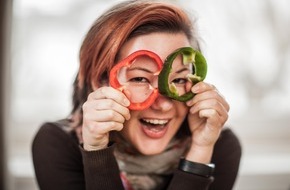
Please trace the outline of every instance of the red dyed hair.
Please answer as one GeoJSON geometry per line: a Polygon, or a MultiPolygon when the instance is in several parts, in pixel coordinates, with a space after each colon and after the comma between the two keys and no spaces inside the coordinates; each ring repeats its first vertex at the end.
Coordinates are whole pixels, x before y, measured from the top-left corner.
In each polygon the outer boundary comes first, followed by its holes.
{"type": "Polygon", "coordinates": [[[193,47],[199,49],[198,43],[193,26],[192,21],[184,10],[174,5],[153,1],[133,0],[135,1],[127,1],[114,6],[97,19],[88,32],[84,40],[80,50],[80,63],[79,72],[75,83],[74,106],[74,111],[86,100],[88,95],[92,90],[108,83],[109,72],[116,62],[118,57],[118,52],[122,46],[128,39],[155,32],[161,32],[176,33],[183,32],[187,36],[193,47]]]}

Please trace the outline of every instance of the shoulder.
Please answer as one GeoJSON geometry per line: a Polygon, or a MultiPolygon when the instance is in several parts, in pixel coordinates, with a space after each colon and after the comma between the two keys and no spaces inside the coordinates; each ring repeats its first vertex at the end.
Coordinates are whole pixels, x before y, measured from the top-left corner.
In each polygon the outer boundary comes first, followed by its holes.
{"type": "Polygon", "coordinates": [[[57,121],[55,122],[47,122],[41,125],[37,132],[35,136],[35,138],[48,138],[46,137],[52,138],[50,137],[56,138],[61,137],[68,138],[70,136],[69,132],[66,131],[64,126],[59,122],[61,121],[57,121]]]}
{"type": "Polygon", "coordinates": [[[227,128],[224,129],[221,133],[220,137],[217,142],[216,145],[216,146],[220,146],[226,144],[229,149],[231,147],[241,149],[241,145],[239,137],[236,135],[234,131],[227,127],[227,128]]]}
{"type": "Polygon", "coordinates": [[[235,133],[234,131],[227,127],[223,129],[221,133],[220,137],[217,142],[217,144],[226,144],[230,143],[234,146],[236,147],[240,147],[241,146],[240,141],[238,137],[235,133]]]}
{"type": "Polygon", "coordinates": [[[235,161],[239,162],[242,152],[242,148],[241,143],[239,138],[235,133],[234,131],[229,128],[225,128],[221,133],[220,137],[216,143],[214,150],[213,159],[214,160],[217,162],[222,161],[233,160],[237,160],[235,161]]]}
{"type": "Polygon", "coordinates": [[[66,130],[66,129],[65,125],[62,125],[61,121],[53,122],[48,122],[41,125],[39,129],[36,133],[34,137],[32,145],[33,151],[50,150],[61,150],[62,148],[69,149],[78,149],[78,143],[76,138],[71,129],[71,131],[66,130]]]}
{"type": "Polygon", "coordinates": [[[238,137],[231,129],[227,128],[225,128],[221,133],[220,137],[216,143],[213,154],[212,159],[212,163],[216,164],[215,165],[214,177],[214,181],[211,186],[212,189],[232,189],[238,174],[241,157],[242,153],[242,149],[240,141],[238,137]]]}
{"type": "Polygon", "coordinates": [[[32,159],[36,178],[39,185],[40,189],[84,189],[84,181],[82,159],[81,152],[79,146],[77,142],[71,133],[64,130],[62,126],[57,122],[48,122],[41,125],[34,138],[32,144],[32,159]]]}

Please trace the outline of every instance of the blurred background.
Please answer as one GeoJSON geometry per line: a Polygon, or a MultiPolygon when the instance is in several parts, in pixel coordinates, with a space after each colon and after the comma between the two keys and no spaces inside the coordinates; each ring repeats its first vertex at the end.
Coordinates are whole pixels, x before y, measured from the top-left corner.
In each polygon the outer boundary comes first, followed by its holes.
{"type": "MultiPolygon", "coordinates": [[[[215,84],[231,105],[230,118],[227,124],[234,130],[241,140],[243,148],[243,156],[238,179],[235,186],[235,190],[290,190],[290,184],[290,79],[290,2],[286,0],[238,0],[234,1],[226,0],[213,1],[209,0],[172,0],[171,2],[180,4],[185,7],[190,14],[197,19],[198,32],[202,40],[202,48],[209,65],[209,71],[206,81],[215,84]]],[[[11,190],[32,190],[37,189],[31,157],[31,142],[40,125],[46,121],[52,121],[66,117],[69,113],[71,105],[72,82],[78,67],[78,54],[80,46],[85,34],[95,19],[108,8],[121,0],[49,0],[44,1],[34,0],[2,0],[1,14],[5,20],[2,32],[5,34],[1,50],[1,77],[1,141],[1,188],[11,190]]]]}

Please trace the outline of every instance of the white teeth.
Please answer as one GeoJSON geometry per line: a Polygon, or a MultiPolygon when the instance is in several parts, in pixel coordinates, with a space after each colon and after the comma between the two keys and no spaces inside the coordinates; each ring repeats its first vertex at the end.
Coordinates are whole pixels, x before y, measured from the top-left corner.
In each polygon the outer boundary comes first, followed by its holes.
{"type": "Polygon", "coordinates": [[[152,124],[159,125],[163,125],[167,123],[169,121],[167,120],[150,119],[142,119],[146,122],[152,124]]]}

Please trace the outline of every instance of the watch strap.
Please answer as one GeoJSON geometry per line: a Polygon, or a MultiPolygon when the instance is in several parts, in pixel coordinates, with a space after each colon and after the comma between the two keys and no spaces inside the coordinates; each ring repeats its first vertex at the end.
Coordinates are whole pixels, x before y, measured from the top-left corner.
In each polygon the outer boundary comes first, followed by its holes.
{"type": "Polygon", "coordinates": [[[194,174],[205,177],[209,177],[213,175],[214,169],[214,164],[205,164],[189,161],[183,158],[182,160],[181,158],[179,164],[178,169],[183,171],[186,172],[194,174]]]}

